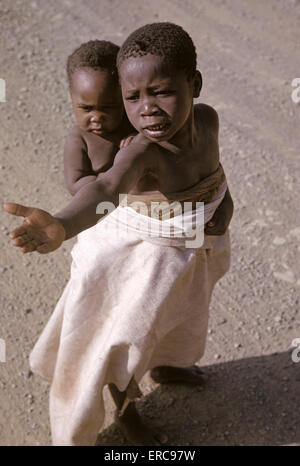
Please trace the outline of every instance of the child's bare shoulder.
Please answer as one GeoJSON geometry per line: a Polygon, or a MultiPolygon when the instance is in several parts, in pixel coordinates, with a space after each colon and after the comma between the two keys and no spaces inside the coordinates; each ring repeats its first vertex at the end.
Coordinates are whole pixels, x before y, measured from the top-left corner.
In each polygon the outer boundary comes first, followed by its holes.
{"type": "Polygon", "coordinates": [[[113,152],[114,156],[116,152],[116,144],[112,141],[105,139],[100,136],[88,132],[83,130],[78,126],[74,126],[69,133],[66,138],[65,147],[68,151],[69,147],[73,150],[75,147],[79,149],[83,149],[88,155],[91,160],[102,158],[105,158],[107,154],[111,155],[113,152]]]}
{"type": "Polygon", "coordinates": [[[209,105],[203,103],[199,103],[194,106],[195,112],[195,116],[196,122],[200,122],[201,120],[202,124],[204,124],[206,128],[214,132],[218,133],[219,127],[219,119],[217,111],[212,107],[209,105]]]}
{"type": "Polygon", "coordinates": [[[77,125],[73,126],[67,135],[65,141],[65,147],[71,145],[73,146],[74,144],[78,145],[79,144],[85,146],[87,145],[84,135],[84,133],[77,125]]]}

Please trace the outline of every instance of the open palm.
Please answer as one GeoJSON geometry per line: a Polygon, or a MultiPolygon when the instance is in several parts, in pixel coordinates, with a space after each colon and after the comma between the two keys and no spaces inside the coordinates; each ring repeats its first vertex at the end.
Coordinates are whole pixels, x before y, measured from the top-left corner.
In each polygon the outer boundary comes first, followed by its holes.
{"type": "Polygon", "coordinates": [[[65,231],[61,223],[57,220],[49,213],[41,209],[30,207],[26,207],[22,205],[14,203],[5,203],[3,207],[6,212],[18,216],[22,216],[25,218],[23,224],[15,229],[10,234],[14,245],[20,248],[23,253],[36,251],[42,254],[48,253],[55,250],[60,247],[65,238],[65,231]]]}

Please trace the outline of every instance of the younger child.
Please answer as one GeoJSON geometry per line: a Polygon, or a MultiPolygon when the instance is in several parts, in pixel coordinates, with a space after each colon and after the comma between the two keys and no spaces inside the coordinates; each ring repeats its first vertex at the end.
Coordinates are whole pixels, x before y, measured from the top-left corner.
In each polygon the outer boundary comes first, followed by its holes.
{"type": "Polygon", "coordinates": [[[95,225],[100,216],[96,211],[99,203],[110,201],[116,206],[119,202],[119,193],[148,201],[159,196],[163,199],[204,201],[206,208],[224,196],[230,197],[219,161],[218,140],[218,115],[212,108],[203,104],[193,105],[193,99],[199,96],[202,83],[200,72],[196,70],[196,52],[192,40],[182,28],[170,23],[156,23],[142,27],[129,36],[118,53],[118,67],[124,103],[129,120],[140,134],[116,155],[113,166],[75,194],[71,202],[54,217],[42,210],[7,203],[4,210],[25,217],[25,223],[11,233],[14,243],[25,252],[33,250],[46,253],[59,247],[63,241],[83,231],[72,252],[73,260],[70,280],[31,356],[32,369],[51,382],[50,401],[50,419],[54,445],[93,445],[104,419],[102,388],[108,383],[119,412],[118,422],[133,444],[159,444],[155,434],[143,424],[134,403],[138,392],[135,382],[139,382],[148,369],[159,380],[184,380],[192,375],[188,367],[200,360],[204,352],[210,299],[215,283],[228,271],[230,256],[229,234],[205,236],[202,247],[187,247],[184,237],[152,237],[135,229],[136,221],[148,222],[148,217],[135,212],[133,208],[120,205],[102,221],[95,225]]]}
{"type": "Polygon", "coordinates": [[[68,57],[67,64],[67,72],[74,115],[77,125],[72,129],[66,140],[64,152],[64,172],[66,185],[69,191],[73,195],[84,185],[95,180],[98,174],[105,171],[112,166],[114,158],[119,148],[121,140],[135,132],[128,120],[124,108],[116,64],[116,60],[119,46],[107,41],[94,40],[83,44],[68,57]]]}

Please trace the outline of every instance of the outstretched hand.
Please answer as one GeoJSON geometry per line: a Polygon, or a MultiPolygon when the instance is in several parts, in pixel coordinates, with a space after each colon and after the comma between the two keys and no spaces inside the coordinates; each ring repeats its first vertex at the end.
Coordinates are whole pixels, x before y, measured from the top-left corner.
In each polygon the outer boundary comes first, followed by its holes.
{"type": "Polygon", "coordinates": [[[9,235],[12,239],[14,246],[19,247],[23,253],[26,253],[36,251],[41,254],[45,254],[53,251],[60,247],[65,238],[65,230],[61,223],[50,214],[47,212],[41,209],[30,207],[26,207],[22,205],[14,203],[4,203],[3,208],[6,212],[17,216],[21,216],[25,218],[23,224],[12,231],[9,235]]]}

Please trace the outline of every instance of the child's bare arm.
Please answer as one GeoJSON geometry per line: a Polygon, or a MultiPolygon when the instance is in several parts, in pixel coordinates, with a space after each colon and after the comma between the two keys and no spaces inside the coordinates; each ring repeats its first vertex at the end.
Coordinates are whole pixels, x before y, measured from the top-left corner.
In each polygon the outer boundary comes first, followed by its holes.
{"type": "Polygon", "coordinates": [[[148,159],[151,163],[153,151],[148,151],[149,145],[135,143],[118,152],[113,167],[99,177],[97,181],[90,183],[75,194],[70,203],[53,217],[47,212],[37,208],[26,207],[16,203],[6,203],[3,207],[5,211],[11,214],[25,217],[25,222],[10,233],[14,245],[18,247],[25,253],[36,250],[40,253],[47,253],[59,248],[62,242],[76,235],[82,231],[96,224],[99,219],[105,214],[100,215],[96,213],[97,207],[101,202],[111,202],[114,208],[119,204],[119,193],[127,193],[133,187],[144,172],[148,159]]]}
{"type": "Polygon", "coordinates": [[[233,214],[234,206],[229,189],[227,189],[224,198],[219,206],[216,210],[211,220],[206,224],[205,229],[205,234],[210,235],[223,235],[226,231],[230,223],[233,214]]]}
{"type": "Polygon", "coordinates": [[[157,151],[156,145],[149,142],[144,143],[145,137],[138,135],[135,142],[118,152],[115,158],[113,166],[110,169],[98,176],[96,181],[84,187],[76,194],[68,205],[54,216],[64,226],[66,234],[65,239],[68,239],[76,235],[80,232],[96,224],[99,219],[104,216],[96,213],[98,205],[102,202],[111,202],[113,207],[117,207],[119,203],[119,193],[127,193],[135,186],[147,167],[148,163],[152,164],[152,154],[157,151]]]}
{"type": "MultiPolygon", "coordinates": [[[[216,210],[214,215],[210,221],[205,225],[205,234],[210,235],[222,235],[226,232],[232,217],[234,208],[233,201],[230,194],[229,189],[227,189],[223,200],[216,210]]],[[[203,122],[204,122],[210,142],[209,143],[210,155],[219,162],[219,145],[218,141],[219,133],[219,119],[218,114],[215,109],[210,106],[201,103],[198,107],[198,111],[200,110],[203,122]]]]}
{"type": "Polygon", "coordinates": [[[64,177],[66,186],[70,194],[74,195],[85,185],[96,180],[96,176],[93,172],[87,150],[87,146],[80,134],[73,131],[67,136],[64,149],[64,177]]]}

